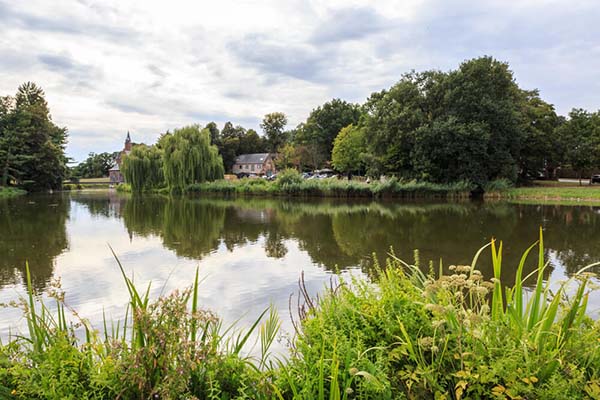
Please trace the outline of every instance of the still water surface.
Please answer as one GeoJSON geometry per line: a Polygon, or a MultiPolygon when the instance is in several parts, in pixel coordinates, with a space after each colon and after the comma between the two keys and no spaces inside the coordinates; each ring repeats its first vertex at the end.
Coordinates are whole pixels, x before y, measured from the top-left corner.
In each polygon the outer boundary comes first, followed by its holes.
{"type": "MultiPolygon", "coordinates": [[[[550,261],[547,279],[558,282],[589,263],[600,260],[600,207],[580,206],[527,205],[504,203],[435,203],[320,201],[297,201],[270,199],[171,199],[164,197],[130,197],[107,191],[91,191],[61,195],[30,196],[0,201],[0,302],[8,302],[23,294],[25,262],[29,263],[35,288],[40,292],[47,289],[51,281],[60,278],[67,303],[100,329],[103,311],[111,319],[123,318],[128,295],[109,245],[113,248],[126,269],[143,288],[152,280],[152,296],[191,285],[197,266],[203,279],[200,297],[204,307],[214,310],[228,322],[241,319],[240,325],[248,324],[270,303],[277,305],[286,329],[290,330],[288,306],[290,295],[297,293],[299,275],[303,272],[306,285],[311,293],[318,293],[334,276],[334,271],[368,277],[373,264],[373,252],[383,261],[391,246],[402,259],[413,260],[414,249],[419,249],[421,264],[426,268],[429,259],[438,265],[441,258],[445,264],[469,264],[476,251],[493,237],[503,240],[505,247],[504,280],[511,280],[521,252],[536,240],[540,226],[544,229],[547,257],[550,261]]],[[[0,308],[0,332],[3,336],[24,326],[18,310],[0,308]]],[[[484,253],[480,267],[486,277],[492,276],[488,253],[484,253]]],[[[594,314],[600,306],[600,299],[594,298],[589,306],[594,314]]],[[[525,269],[532,271],[537,261],[533,256],[525,269]]]]}

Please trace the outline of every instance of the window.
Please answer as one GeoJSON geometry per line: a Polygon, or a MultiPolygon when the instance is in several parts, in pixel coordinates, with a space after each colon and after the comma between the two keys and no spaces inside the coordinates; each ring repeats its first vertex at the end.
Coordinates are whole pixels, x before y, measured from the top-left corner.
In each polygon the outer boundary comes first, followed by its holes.
{"type": "Polygon", "coordinates": [[[254,171],[255,169],[255,164],[252,164],[251,166],[251,170],[254,171]]]}

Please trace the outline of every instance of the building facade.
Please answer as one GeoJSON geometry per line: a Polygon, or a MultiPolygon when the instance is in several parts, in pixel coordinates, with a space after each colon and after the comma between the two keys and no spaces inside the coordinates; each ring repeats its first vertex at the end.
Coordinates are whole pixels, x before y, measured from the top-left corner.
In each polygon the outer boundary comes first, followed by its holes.
{"type": "Polygon", "coordinates": [[[121,166],[124,156],[129,154],[133,146],[130,135],[128,130],[125,141],[123,150],[119,153],[115,161],[116,163],[114,167],[109,170],[109,176],[110,184],[120,184],[125,182],[124,178],[121,172],[121,166]]]}
{"type": "Polygon", "coordinates": [[[254,154],[244,154],[237,157],[231,171],[237,175],[263,175],[270,176],[276,173],[274,158],[271,153],[258,153],[254,154]]]}

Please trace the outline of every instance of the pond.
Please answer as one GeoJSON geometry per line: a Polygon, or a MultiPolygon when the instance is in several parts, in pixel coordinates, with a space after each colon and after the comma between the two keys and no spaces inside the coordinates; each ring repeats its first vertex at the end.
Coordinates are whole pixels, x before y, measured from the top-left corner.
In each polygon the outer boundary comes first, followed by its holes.
{"type": "MultiPolygon", "coordinates": [[[[374,256],[381,264],[392,247],[397,256],[411,262],[418,248],[421,267],[427,271],[430,259],[436,271],[441,259],[444,264],[469,264],[477,250],[495,237],[504,241],[505,253],[503,280],[511,282],[521,253],[538,238],[539,226],[543,228],[549,266],[546,278],[555,281],[564,279],[584,266],[600,259],[600,207],[514,204],[505,202],[475,202],[445,203],[262,199],[171,198],[155,196],[133,197],[110,191],[86,191],[69,194],[29,196],[0,201],[0,302],[6,303],[24,294],[25,263],[29,262],[34,288],[41,294],[59,278],[68,304],[100,330],[103,313],[110,319],[116,320],[123,317],[128,294],[110,246],[138,285],[145,288],[150,281],[152,297],[191,285],[198,266],[202,280],[200,298],[203,306],[215,311],[228,322],[239,320],[241,326],[248,325],[271,303],[278,308],[285,330],[290,333],[290,296],[296,296],[301,273],[309,293],[316,294],[335,279],[335,272],[367,277],[372,273],[374,256]]],[[[5,308],[0,310],[0,324],[2,336],[24,327],[19,310],[5,308]]],[[[488,251],[481,258],[479,267],[487,278],[492,276],[488,251]]],[[[533,271],[538,260],[532,255],[525,272],[533,271]]],[[[591,312],[597,312],[600,302],[594,297],[590,302],[591,312]]]]}

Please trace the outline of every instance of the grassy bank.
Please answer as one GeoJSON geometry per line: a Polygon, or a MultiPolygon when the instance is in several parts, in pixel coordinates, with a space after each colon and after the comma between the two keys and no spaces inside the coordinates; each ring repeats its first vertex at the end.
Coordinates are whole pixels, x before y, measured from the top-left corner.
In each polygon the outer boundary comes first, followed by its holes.
{"type": "Polygon", "coordinates": [[[297,179],[269,181],[262,179],[244,179],[229,181],[223,180],[192,185],[188,186],[186,192],[192,194],[217,194],[227,196],[274,196],[297,197],[325,197],[348,198],[466,198],[470,196],[471,186],[467,183],[460,182],[446,185],[423,182],[401,182],[393,178],[385,182],[369,183],[331,178],[309,180],[297,179]]]}
{"type": "Polygon", "coordinates": [[[563,186],[545,187],[535,186],[533,187],[522,187],[509,189],[501,193],[501,196],[506,198],[520,200],[563,201],[575,202],[580,201],[600,201],[600,187],[596,186],[563,186]]]}
{"type": "Polygon", "coordinates": [[[7,198],[14,197],[26,194],[27,192],[24,190],[16,188],[10,187],[0,187],[0,198],[7,198]]]}
{"type": "Polygon", "coordinates": [[[125,286],[131,296],[126,324],[106,322],[99,333],[87,321],[74,318],[87,331],[84,342],[78,341],[66,315],[70,312],[63,302],[63,294],[55,290],[56,310],[52,312],[31,293],[20,302],[29,326],[28,338],[16,337],[0,347],[0,394],[2,398],[41,399],[150,399],[359,399],[566,398],[573,399],[596,398],[600,395],[600,325],[586,315],[591,278],[582,269],[575,278],[550,291],[543,279],[546,267],[542,240],[524,253],[513,283],[499,281],[502,268],[502,245],[494,242],[478,252],[470,266],[440,267],[439,273],[424,275],[418,265],[409,265],[391,256],[373,282],[351,280],[325,290],[318,301],[309,297],[300,285],[299,319],[294,320],[296,335],[291,339],[288,359],[273,357],[269,350],[278,333],[279,321],[274,309],[266,310],[247,331],[224,327],[219,317],[198,305],[198,273],[193,286],[151,302],[145,290],[140,291],[123,273],[125,286]],[[477,258],[491,255],[495,277],[486,281],[477,268],[477,258]],[[522,271],[529,252],[539,255],[537,274],[523,278],[522,271]],[[244,355],[253,331],[259,336],[253,356],[244,355]],[[527,295],[523,286],[531,281],[534,287],[527,295]]]}

